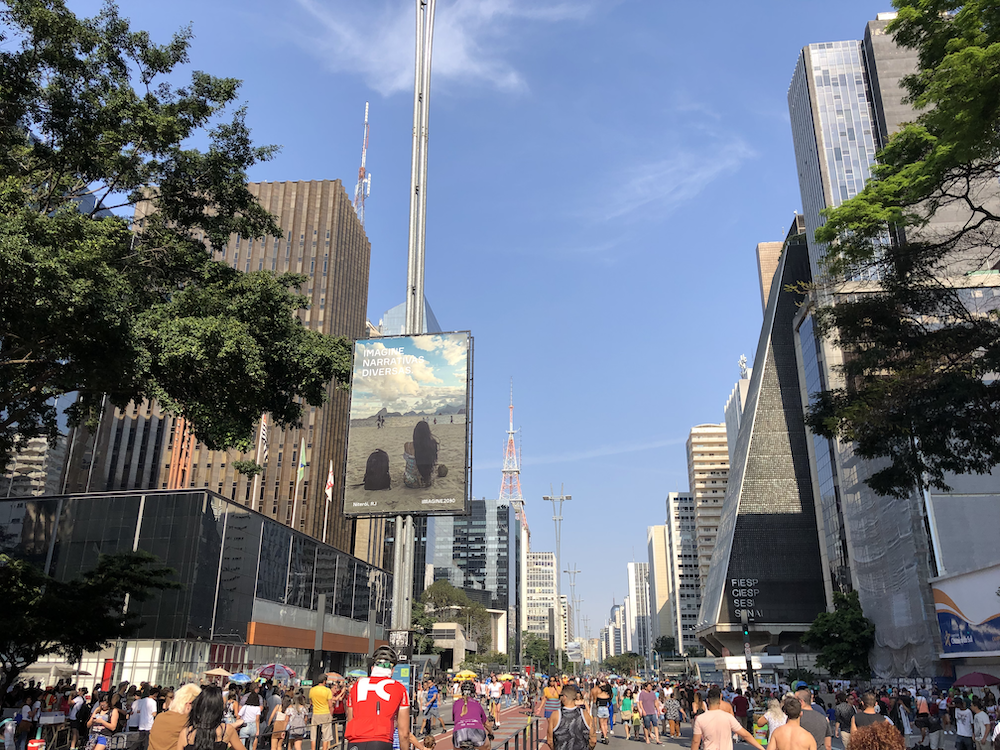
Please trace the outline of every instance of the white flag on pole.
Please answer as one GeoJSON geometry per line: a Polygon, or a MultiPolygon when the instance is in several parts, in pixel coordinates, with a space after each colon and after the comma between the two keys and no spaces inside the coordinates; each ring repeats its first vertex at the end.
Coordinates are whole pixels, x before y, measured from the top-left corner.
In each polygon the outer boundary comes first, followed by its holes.
{"type": "Polygon", "coordinates": [[[328,503],[332,502],[332,498],[334,483],[334,477],[332,459],[329,466],[329,472],[325,490],[328,503]]]}

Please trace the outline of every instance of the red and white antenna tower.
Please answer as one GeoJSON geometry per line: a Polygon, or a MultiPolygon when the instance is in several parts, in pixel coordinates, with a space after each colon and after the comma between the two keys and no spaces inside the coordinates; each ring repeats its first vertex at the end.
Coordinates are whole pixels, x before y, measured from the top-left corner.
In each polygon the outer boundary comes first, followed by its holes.
{"type": "Polygon", "coordinates": [[[368,121],[369,107],[369,102],[366,102],[365,109],[363,145],[361,163],[359,170],[358,182],[356,186],[353,204],[361,224],[363,227],[365,222],[365,198],[370,194],[371,180],[371,176],[366,170],[366,162],[369,134],[369,125],[368,121]]]}
{"type": "Polygon", "coordinates": [[[499,500],[501,505],[510,505],[514,507],[517,519],[525,526],[527,525],[524,515],[524,500],[522,494],[520,482],[519,453],[515,444],[515,431],[513,425],[513,384],[511,380],[511,394],[509,412],[509,420],[508,438],[506,447],[502,472],[503,476],[499,500]]]}

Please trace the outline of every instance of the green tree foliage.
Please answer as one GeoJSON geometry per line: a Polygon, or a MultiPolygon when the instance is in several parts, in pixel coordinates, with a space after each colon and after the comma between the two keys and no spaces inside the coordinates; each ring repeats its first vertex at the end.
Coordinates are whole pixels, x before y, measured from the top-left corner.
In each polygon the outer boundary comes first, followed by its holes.
{"type": "Polygon", "coordinates": [[[800,640],[803,644],[818,651],[817,665],[829,671],[832,676],[840,678],[868,678],[871,673],[868,656],[875,643],[875,625],[864,616],[857,593],[852,591],[846,594],[838,592],[834,594],[835,611],[820,613],[800,640]]]}
{"type": "Polygon", "coordinates": [[[785,678],[790,686],[797,681],[802,681],[810,685],[816,685],[818,680],[815,672],[805,668],[792,668],[786,673],[785,678]]]}
{"type": "Polygon", "coordinates": [[[608,657],[603,661],[607,668],[623,675],[631,675],[636,673],[640,667],[644,665],[645,661],[644,657],[634,652],[629,652],[621,655],[608,657]]]}
{"type": "Polygon", "coordinates": [[[0,663],[11,665],[0,682],[0,694],[5,694],[7,689],[28,666],[49,655],[58,655],[74,664],[85,651],[96,651],[109,646],[113,640],[135,636],[141,624],[136,614],[123,610],[126,594],[130,601],[144,602],[153,592],[178,587],[171,579],[174,571],[158,565],[155,556],[140,551],[101,556],[96,567],[77,579],[66,582],[58,581],[27,562],[0,553],[0,591],[4,591],[4,605],[0,610],[0,663]]]}
{"type": "Polygon", "coordinates": [[[426,614],[436,622],[457,622],[465,628],[468,636],[475,641],[480,652],[492,648],[492,631],[490,613],[481,605],[471,601],[466,593],[445,580],[439,580],[428,587],[421,596],[421,600],[424,604],[426,614]]]}
{"type": "Polygon", "coordinates": [[[673,655],[676,651],[676,639],[669,636],[659,636],[656,640],[653,646],[653,651],[662,655],[673,655]]]}
{"type": "Polygon", "coordinates": [[[425,602],[419,600],[412,603],[411,628],[414,632],[414,653],[419,654],[437,654],[441,652],[440,648],[435,646],[431,633],[436,620],[427,614],[425,602]]]}
{"type": "Polygon", "coordinates": [[[522,651],[526,662],[539,666],[547,666],[549,663],[549,646],[548,639],[526,631],[522,633],[522,651]]]}
{"type": "Polygon", "coordinates": [[[888,28],[897,42],[919,54],[918,71],[903,81],[918,115],[894,136],[879,155],[873,178],[859,195],[826,213],[826,223],[815,236],[829,248],[824,264],[834,280],[859,271],[875,271],[879,284],[825,284],[828,294],[817,319],[821,331],[845,348],[844,387],[824,392],[810,410],[808,422],[817,433],[854,442],[860,457],[885,460],[886,466],[866,481],[877,493],[905,496],[915,489],[930,486],[947,489],[947,473],[984,473],[1000,463],[1000,382],[991,375],[1000,370],[1000,318],[964,287],[976,286],[977,276],[968,273],[1000,269],[1000,206],[995,185],[1000,156],[1000,27],[995,0],[894,0],[899,16],[888,28]],[[928,222],[946,217],[950,224],[928,222]]]}
{"type": "Polygon", "coordinates": [[[164,45],[154,44],[146,32],[132,30],[111,2],[93,19],[78,18],[59,0],[9,0],[0,13],[0,462],[6,463],[20,440],[43,435],[53,442],[59,435],[53,397],[78,392],[79,400],[69,411],[70,422],[95,425],[105,397],[119,408],[147,397],[191,421],[197,438],[212,449],[249,449],[254,422],[266,411],[279,426],[299,424],[303,402],[317,406],[325,400],[330,380],[348,381],[351,351],[349,342],[306,329],[294,314],[309,304],[296,290],[306,278],[295,274],[243,273],[212,259],[211,249],[224,247],[232,233],[261,240],[281,231],[247,189],[247,169],[275,154],[276,148],[254,146],[237,100],[240,82],[195,71],[185,85],[174,85],[187,61],[192,30],[182,30],[164,45]],[[134,225],[112,212],[130,212],[140,207],[134,225]]]}

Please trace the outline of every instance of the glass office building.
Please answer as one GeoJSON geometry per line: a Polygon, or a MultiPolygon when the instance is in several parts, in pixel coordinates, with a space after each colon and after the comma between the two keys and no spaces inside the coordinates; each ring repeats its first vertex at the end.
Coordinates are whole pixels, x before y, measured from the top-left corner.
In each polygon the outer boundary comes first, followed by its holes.
{"type": "Polygon", "coordinates": [[[96,565],[99,555],[138,550],[149,552],[175,571],[181,589],[162,592],[143,602],[129,602],[129,610],[139,615],[141,627],[134,640],[117,643],[108,653],[87,655],[88,670],[113,682],[122,679],[177,685],[215,667],[247,671],[277,659],[305,675],[310,667],[341,668],[359,663],[368,651],[370,611],[377,640],[381,641],[388,623],[391,575],[263,515],[203,489],[171,491],[99,493],[0,500],[0,550],[33,563],[60,580],[72,580],[96,565]],[[321,628],[322,650],[313,650],[321,628]],[[319,602],[323,601],[323,619],[319,620],[319,602]]]}

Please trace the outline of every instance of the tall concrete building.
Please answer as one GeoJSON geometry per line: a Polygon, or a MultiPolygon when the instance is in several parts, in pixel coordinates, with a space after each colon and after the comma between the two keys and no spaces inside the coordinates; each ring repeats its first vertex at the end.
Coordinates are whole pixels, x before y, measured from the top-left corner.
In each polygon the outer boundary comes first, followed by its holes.
{"type": "MultiPolygon", "coordinates": [[[[816,499],[824,581],[827,592],[856,590],[866,614],[876,624],[876,644],[870,655],[874,672],[881,678],[940,672],[935,610],[930,581],[942,571],[942,550],[934,512],[935,492],[901,499],[877,496],[864,481],[882,466],[859,458],[851,445],[808,434],[813,493],[816,499]]],[[[916,51],[899,47],[885,29],[895,14],[881,14],[865,26],[863,39],[810,45],[802,50],[792,78],[788,97],[809,259],[815,277],[826,248],[814,240],[814,231],[823,223],[822,209],[839,205],[859,192],[871,175],[876,153],[903,123],[915,118],[899,79],[917,69],[916,51]]],[[[794,322],[803,406],[810,404],[818,392],[842,384],[837,367],[845,355],[831,340],[818,336],[813,315],[815,301],[811,299],[797,313],[794,322]]],[[[995,296],[995,280],[966,275],[979,269],[973,266],[948,270],[956,277],[944,282],[959,288],[977,286],[969,293],[973,304],[995,296]]],[[[948,478],[956,491],[945,498],[950,518],[962,516],[960,495],[971,497],[978,492],[963,490],[963,484],[976,485],[975,478],[948,478]]],[[[945,230],[966,218],[961,210],[952,205],[940,211],[922,232],[945,230]]],[[[961,536],[966,547],[981,526],[977,525],[961,536]]]]}
{"type": "Polygon", "coordinates": [[[652,664],[652,649],[650,608],[649,577],[650,565],[646,562],[629,562],[627,566],[628,592],[627,598],[629,605],[627,628],[629,636],[629,651],[637,653],[645,658],[648,664],[652,664]]]}
{"type": "Polygon", "coordinates": [[[647,550],[648,554],[651,640],[654,644],[660,636],[674,637],[674,628],[669,604],[672,588],[669,575],[670,568],[667,524],[647,527],[647,550]]]}
{"type": "Polygon", "coordinates": [[[687,441],[687,460],[689,479],[689,490],[694,499],[697,532],[699,574],[703,582],[707,577],[717,536],[719,523],[729,475],[729,458],[727,445],[726,424],[702,424],[692,428],[687,441]]]}
{"type": "Polygon", "coordinates": [[[695,497],[692,493],[670,492],[667,499],[667,543],[666,552],[670,595],[667,606],[671,631],[665,634],[674,637],[677,651],[681,653],[692,647],[699,648],[700,644],[695,631],[701,602],[701,581],[699,571],[695,497]]]}
{"type": "Polygon", "coordinates": [[[527,630],[531,633],[548,638],[556,649],[564,648],[562,636],[561,609],[558,596],[556,557],[554,552],[527,552],[527,577],[525,589],[527,630]]]}
{"type": "Polygon", "coordinates": [[[626,644],[625,625],[625,612],[624,604],[614,604],[610,610],[608,623],[606,629],[606,656],[617,656],[625,653],[626,644]]]}
{"type": "Polygon", "coordinates": [[[746,356],[740,358],[740,377],[727,400],[724,409],[727,443],[727,451],[730,463],[732,464],[734,450],[742,421],[742,417],[747,397],[752,369],[746,366],[746,356]]]}
{"type": "Polygon", "coordinates": [[[783,242],[763,242],[757,244],[755,253],[757,262],[758,276],[762,306],[762,311],[766,310],[772,280],[777,267],[783,246],[783,242]]]}
{"type": "Polygon", "coordinates": [[[563,594],[559,596],[562,639],[562,648],[573,641],[575,637],[575,633],[573,623],[573,608],[567,595],[563,594]]]}
{"type": "MultiPolygon", "coordinates": [[[[326,405],[304,408],[302,428],[280,429],[268,421],[267,455],[262,476],[252,479],[236,472],[232,462],[255,458],[256,454],[212,451],[195,441],[186,422],[164,413],[157,402],[145,402],[120,409],[107,406],[95,435],[82,428],[72,434],[67,481],[68,492],[195,487],[209,489],[288,525],[310,535],[352,553],[354,522],[341,514],[337,498],[342,496],[349,395],[330,383],[326,405]],[[305,447],[305,476],[296,496],[296,475],[303,443],[305,447]],[[325,489],[331,463],[334,471],[333,504],[326,504],[325,489]]],[[[340,180],[303,182],[250,183],[249,190],[275,216],[282,232],[281,237],[252,238],[233,234],[225,247],[215,249],[216,258],[242,271],[296,272],[309,277],[300,290],[309,297],[312,307],[297,314],[305,326],[328,334],[357,338],[365,336],[370,244],[340,180]]],[[[365,559],[377,558],[380,550],[361,550],[365,559]]],[[[142,204],[137,209],[137,221],[142,221],[142,204]]]]}

